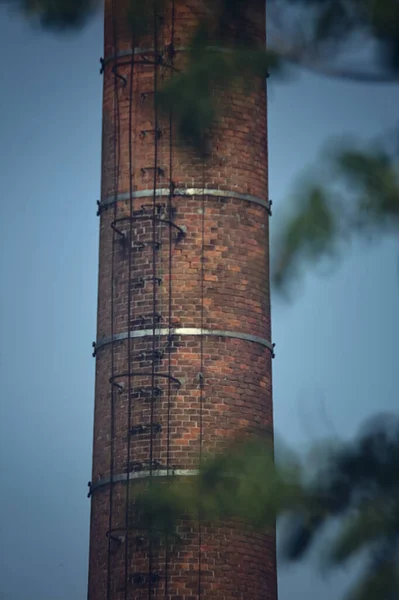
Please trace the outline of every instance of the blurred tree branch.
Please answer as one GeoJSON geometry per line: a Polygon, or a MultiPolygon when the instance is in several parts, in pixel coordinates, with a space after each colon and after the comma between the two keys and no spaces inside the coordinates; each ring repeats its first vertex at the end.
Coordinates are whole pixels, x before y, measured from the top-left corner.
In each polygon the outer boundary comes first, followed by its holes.
{"type": "Polygon", "coordinates": [[[168,484],[155,483],[137,497],[136,503],[143,524],[151,529],[162,530],[168,535],[173,535],[181,519],[189,517],[196,519],[200,515],[203,522],[217,522],[232,519],[246,527],[266,532],[273,528],[276,517],[283,519],[285,534],[282,553],[288,561],[297,561],[303,558],[331,521],[339,522],[335,539],[325,549],[326,566],[332,568],[345,563],[355,556],[366,553],[367,566],[362,577],[348,594],[348,600],[395,600],[399,593],[399,484],[397,476],[399,465],[399,421],[392,415],[385,420],[373,419],[352,443],[342,443],[326,453],[310,477],[307,465],[293,460],[274,464],[272,446],[262,439],[236,440],[223,454],[208,458],[204,463],[198,477],[186,478],[185,482],[173,477],[168,484]]]}
{"type": "Polygon", "coordinates": [[[370,149],[354,142],[337,143],[319,159],[316,170],[305,183],[299,184],[291,205],[293,209],[282,225],[274,250],[276,258],[273,267],[273,281],[279,291],[286,292],[293,280],[299,276],[309,262],[317,262],[328,256],[336,257],[341,247],[356,237],[379,237],[399,230],[399,147],[388,148],[383,139],[370,144],[370,149]]]}

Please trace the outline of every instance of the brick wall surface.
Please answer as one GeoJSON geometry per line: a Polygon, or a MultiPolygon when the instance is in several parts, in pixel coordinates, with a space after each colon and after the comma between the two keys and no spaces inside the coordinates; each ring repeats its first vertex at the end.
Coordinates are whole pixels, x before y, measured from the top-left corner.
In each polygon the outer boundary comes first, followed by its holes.
{"type": "MultiPolygon", "coordinates": [[[[133,45],[120,2],[113,16],[111,0],[105,2],[104,94],[103,99],[102,201],[100,233],[97,349],[92,483],[143,468],[151,453],[159,468],[195,470],[198,466],[201,439],[203,450],[219,451],[242,427],[254,433],[272,430],[271,352],[263,344],[234,337],[174,333],[177,327],[236,332],[271,340],[269,282],[268,213],[264,206],[228,195],[218,196],[205,193],[210,189],[236,192],[267,200],[266,85],[258,80],[248,91],[236,85],[231,89],[217,92],[222,114],[210,137],[209,156],[204,165],[194,151],[179,146],[166,118],[158,119],[162,134],[157,143],[157,166],[162,168],[154,187],[166,189],[172,180],[178,188],[199,188],[205,192],[192,196],[156,197],[157,220],[153,221],[154,153],[154,65],[137,63],[132,74],[129,56],[118,63],[117,73],[126,78],[127,84],[113,73],[114,32],[119,53],[128,53],[133,45]],[[149,330],[151,335],[100,344],[105,337],[149,330]],[[147,197],[128,199],[131,187],[134,192],[149,190],[147,197]],[[129,434],[129,428],[145,425],[147,430],[129,434]],[[151,419],[158,429],[148,430],[151,419]],[[109,384],[112,375],[119,388],[109,384]],[[108,202],[117,192],[119,201],[108,202]]],[[[151,542],[135,523],[131,505],[126,510],[126,497],[133,498],[138,479],[128,485],[122,482],[100,486],[92,491],[89,580],[89,600],[138,600],[157,596],[175,600],[206,598],[253,600],[276,600],[275,532],[258,534],[237,523],[203,524],[199,538],[197,522],[186,520],[179,525],[180,542],[151,542]],[[151,553],[151,570],[160,579],[147,583],[151,553]],[[106,535],[110,526],[113,531],[111,542],[106,535]],[[126,515],[130,529],[126,538],[126,515]]],[[[199,0],[175,3],[175,64],[184,64],[184,48],[204,8],[199,0]]],[[[171,19],[167,6],[159,36],[160,49],[171,43],[171,19]]],[[[255,17],[252,36],[264,40],[264,6],[255,17]]],[[[134,42],[151,59],[152,37],[134,42]]],[[[159,85],[171,75],[167,68],[158,67],[159,85]]]]}

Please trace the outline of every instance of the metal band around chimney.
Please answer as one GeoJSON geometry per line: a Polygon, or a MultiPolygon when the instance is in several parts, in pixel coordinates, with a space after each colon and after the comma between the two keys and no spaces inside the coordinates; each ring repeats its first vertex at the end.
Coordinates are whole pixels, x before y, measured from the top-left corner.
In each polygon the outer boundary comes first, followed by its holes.
{"type": "MultiPolygon", "coordinates": [[[[270,213],[270,205],[269,201],[249,194],[243,194],[233,191],[227,190],[200,188],[184,188],[175,188],[173,191],[173,196],[210,196],[237,199],[253,203],[263,207],[270,213]]],[[[117,202],[121,202],[130,200],[130,192],[123,193],[109,196],[100,202],[100,208],[107,207],[117,202]]],[[[153,188],[146,190],[140,190],[132,193],[132,198],[145,198],[149,197],[153,198],[154,194],[153,188]]],[[[160,188],[155,190],[155,196],[160,197],[170,197],[170,190],[167,188],[160,188]]]]}
{"type": "MultiPolygon", "coordinates": [[[[112,478],[112,482],[116,483],[136,480],[144,478],[153,477],[184,476],[195,476],[199,473],[198,469],[154,469],[150,472],[149,470],[141,471],[137,471],[121,474],[114,474],[112,478]]],[[[103,486],[108,485],[111,483],[111,477],[107,477],[90,484],[90,495],[97,489],[103,486]]]]}
{"type": "MultiPolygon", "coordinates": [[[[161,328],[155,329],[155,335],[166,335],[189,336],[212,336],[228,338],[233,338],[260,344],[266,347],[273,353],[274,349],[274,345],[270,341],[258,336],[249,334],[242,332],[222,330],[185,327],[179,328],[161,328]]],[[[154,335],[153,329],[139,329],[129,332],[124,332],[99,339],[95,346],[96,351],[100,348],[111,343],[125,340],[129,338],[136,339],[154,335]]]]}

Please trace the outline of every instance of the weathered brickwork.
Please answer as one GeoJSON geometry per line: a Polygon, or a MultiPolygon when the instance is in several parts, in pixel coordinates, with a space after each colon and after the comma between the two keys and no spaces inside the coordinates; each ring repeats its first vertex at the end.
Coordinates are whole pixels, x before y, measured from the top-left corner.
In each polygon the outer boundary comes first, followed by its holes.
{"type": "MultiPolygon", "coordinates": [[[[99,278],[89,580],[89,600],[144,600],[150,597],[184,600],[214,599],[277,600],[274,532],[260,534],[238,523],[202,524],[200,537],[197,522],[187,519],[178,526],[179,540],[151,541],[135,520],[133,503],[136,486],[145,480],[142,472],[184,470],[193,476],[199,464],[200,451],[219,451],[242,428],[255,434],[272,431],[271,350],[260,342],[234,337],[234,333],[271,340],[269,283],[268,210],[256,202],[227,195],[207,194],[207,190],[220,190],[267,200],[267,138],[265,82],[257,81],[248,91],[239,86],[217,93],[222,115],[210,136],[208,157],[204,165],[194,151],[182,148],[171,134],[167,117],[159,116],[160,135],[155,133],[153,44],[153,36],[136,41],[147,61],[130,68],[132,41],[120,2],[105,1],[105,16],[102,178],[100,225],[99,278]],[[157,190],[168,190],[172,180],[176,188],[200,188],[196,195],[158,195],[153,206],[155,134],[157,138],[157,190]],[[109,478],[134,474],[135,480],[114,482],[111,493],[109,478]],[[114,33],[117,53],[127,55],[118,64],[115,79],[114,33]],[[145,195],[129,199],[130,189],[145,195]],[[215,331],[231,332],[228,337],[210,334],[215,331]],[[149,568],[154,579],[148,584],[149,568]],[[111,335],[121,338],[112,342],[111,335]]],[[[204,8],[199,0],[175,3],[174,66],[184,66],[184,50],[204,8]]],[[[172,40],[171,15],[166,8],[159,36],[159,53],[165,56],[172,40]]],[[[254,38],[264,40],[264,7],[260,7],[251,30],[254,38]]],[[[159,84],[171,75],[170,66],[158,68],[159,84]]]]}

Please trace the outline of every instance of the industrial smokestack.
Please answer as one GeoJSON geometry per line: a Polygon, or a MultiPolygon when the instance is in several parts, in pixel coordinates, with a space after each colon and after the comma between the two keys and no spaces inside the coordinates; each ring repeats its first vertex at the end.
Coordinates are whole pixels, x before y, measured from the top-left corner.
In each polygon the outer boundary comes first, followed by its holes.
{"type": "MultiPolygon", "coordinates": [[[[95,344],[96,378],[92,480],[89,487],[91,510],[89,600],[134,600],[156,597],[178,600],[211,599],[276,600],[275,534],[255,533],[232,521],[212,526],[187,520],[178,527],[179,544],[160,543],[157,536],[141,528],[134,509],[135,486],[160,478],[196,476],[203,452],[220,451],[242,429],[255,433],[272,430],[271,344],[269,274],[266,84],[258,77],[249,90],[238,81],[227,90],[215,89],[220,116],[208,135],[205,157],[179,143],[174,115],[160,111],[156,92],[184,67],[191,36],[207,9],[201,1],[163,3],[147,22],[147,33],[132,33],[126,2],[105,0],[105,15],[102,176],[101,200],[99,204],[100,236],[97,340],[95,344]]],[[[247,33],[264,45],[265,8],[261,3],[247,33]]],[[[226,45],[234,36],[234,27],[226,38],[226,45]]]]}

